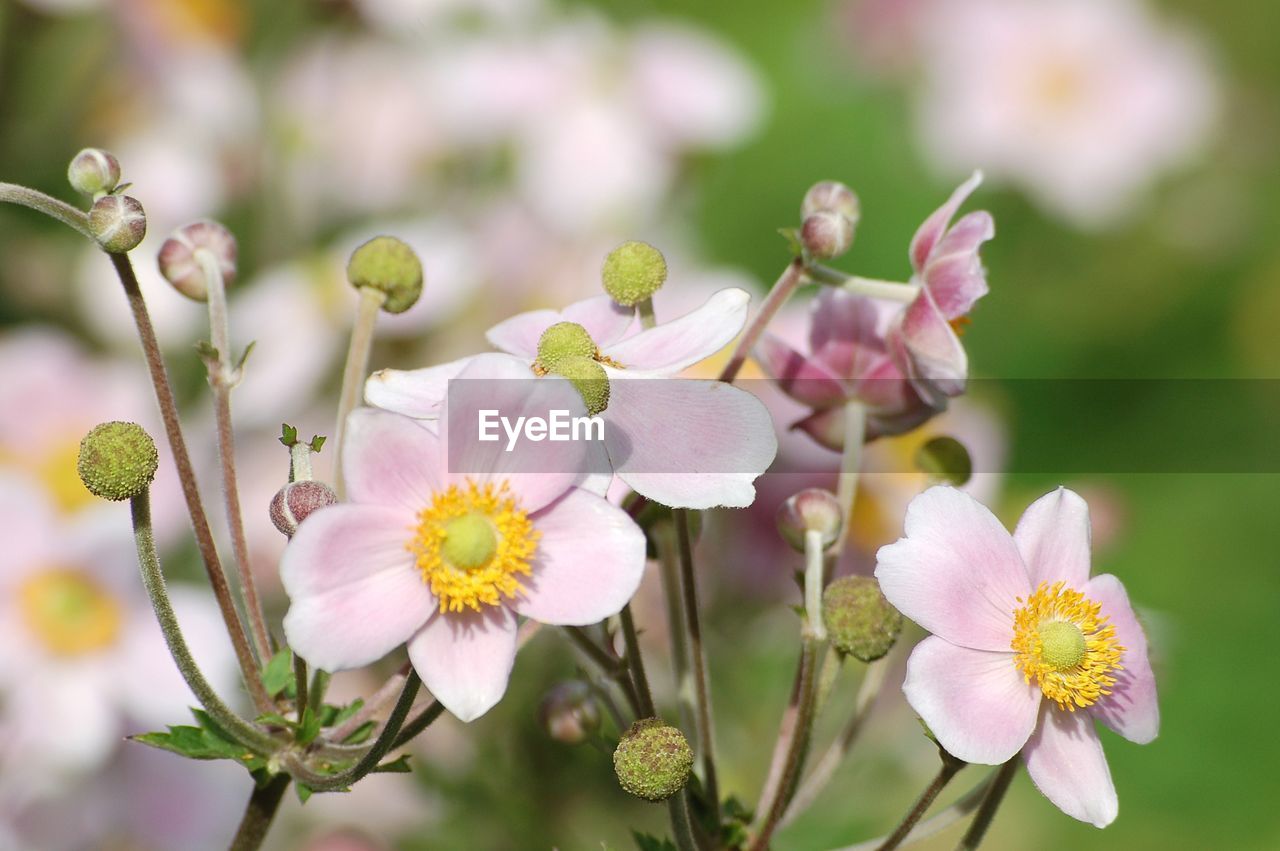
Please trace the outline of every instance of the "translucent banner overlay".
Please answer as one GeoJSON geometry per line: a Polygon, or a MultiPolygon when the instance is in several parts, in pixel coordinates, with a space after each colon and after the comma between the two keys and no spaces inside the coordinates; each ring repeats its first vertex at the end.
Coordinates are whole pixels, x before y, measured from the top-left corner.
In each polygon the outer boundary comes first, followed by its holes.
{"type": "MultiPolygon", "coordinates": [[[[451,379],[445,404],[450,472],[485,473],[498,455],[524,472],[565,472],[567,465],[602,474],[623,463],[637,472],[736,474],[755,472],[742,459],[752,453],[734,449],[752,437],[739,416],[715,417],[719,410],[742,410],[739,396],[726,400],[726,393],[750,392],[770,415],[780,448],[770,473],[800,473],[838,464],[838,452],[820,448],[797,424],[818,413],[838,420],[841,405],[830,403],[834,383],[824,380],[789,381],[785,395],[775,381],[760,379],[741,379],[731,388],[703,379],[611,379],[608,406],[593,419],[588,416],[582,396],[565,379],[532,377],[527,380],[451,379]]],[[[980,406],[1001,422],[1010,444],[998,453],[999,462],[974,451],[973,473],[1105,474],[1110,473],[1280,473],[1280,379],[970,379],[965,398],[952,400],[952,406],[980,406]],[[1064,423],[1072,436],[1063,440],[1064,423]]],[[[928,410],[907,382],[895,379],[860,382],[859,396],[879,402],[867,408],[869,428],[890,433],[922,418],[929,434],[948,434],[967,444],[966,435],[943,420],[928,421],[928,410]]],[[[876,458],[876,472],[905,473],[917,471],[910,452],[876,458]]]]}

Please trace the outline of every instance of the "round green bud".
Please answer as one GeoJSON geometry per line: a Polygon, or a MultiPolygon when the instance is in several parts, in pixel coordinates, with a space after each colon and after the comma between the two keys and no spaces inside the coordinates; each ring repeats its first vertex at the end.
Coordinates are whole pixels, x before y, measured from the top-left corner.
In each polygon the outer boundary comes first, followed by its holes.
{"type": "Polygon", "coordinates": [[[582,357],[569,357],[561,359],[551,371],[555,375],[566,378],[574,387],[583,399],[589,415],[594,416],[607,409],[610,396],[610,386],[607,374],[601,365],[593,359],[582,357]]]}
{"type": "Polygon", "coordinates": [[[664,801],[681,790],[688,779],[694,760],[693,752],[681,731],[655,718],[637,720],[623,736],[614,753],[615,772],[623,789],[635,796],[653,802],[664,801]]]}
{"type": "Polygon", "coordinates": [[[153,480],[158,466],[158,453],[153,440],[142,427],[134,423],[114,421],[95,426],[81,441],[77,466],[78,474],[88,490],[96,496],[113,501],[127,500],[142,495],[153,480]]]}
{"type": "Polygon", "coordinates": [[[629,241],[615,249],[606,257],[602,272],[603,288],[617,303],[630,307],[650,297],[660,289],[667,277],[668,272],[665,259],[658,249],[644,242],[629,241]]]}
{"type": "Polygon", "coordinates": [[[537,352],[537,365],[548,371],[554,370],[563,359],[573,357],[593,359],[597,353],[597,346],[584,327],[576,323],[566,321],[557,323],[547,328],[540,337],[537,352]]]}
{"type": "Polygon", "coordinates": [[[358,247],[351,256],[347,268],[348,281],[358,289],[367,287],[384,292],[387,297],[383,307],[386,312],[396,314],[404,312],[414,305],[421,294],[423,286],[423,270],[417,255],[407,244],[393,237],[379,235],[358,247]]]}
{"type": "Polygon", "coordinates": [[[538,714],[540,723],[553,740],[567,744],[579,744],[588,740],[599,729],[602,717],[600,702],[589,684],[579,679],[556,684],[544,697],[539,705],[538,714]]]}
{"type": "Polygon", "coordinates": [[[884,657],[895,643],[903,626],[903,617],[884,597],[875,579],[867,576],[846,576],[832,582],[824,591],[822,603],[823,620],[834,646],[841,652],[853,656],[865,663],[884,657]]]}
{"type": "Polygon", "coordinates": [[[90,210],[88,220],[89,230],[104,251],[114,254],[125,253],[136,247],[144,238],[146,231],[146,217],[142,205],[133,197],[120,195],[105,195],[97,200],[90,210]]]}
{"type": "Polygon", "coordinates": [[[68,181],[75,190],[85,195],[96,196],[112,192],[119,183],[121,176],[120,165],[114,156],[107,152],[96,148],[86,148],[79,152],[71,161],[68,168],[68,181]]]}

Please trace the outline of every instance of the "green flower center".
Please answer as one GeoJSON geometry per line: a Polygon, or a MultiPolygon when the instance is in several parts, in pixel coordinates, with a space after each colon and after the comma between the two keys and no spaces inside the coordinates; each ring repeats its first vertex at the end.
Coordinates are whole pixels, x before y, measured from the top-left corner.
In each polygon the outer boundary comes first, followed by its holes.
{"type": "Polygon", "coordinates": [[[472,512],[450,521],[446,524],[442,553],[447,562],[457,568],[464,570],[472,570],[487,564],[497,550],[497,536],[491,523],[480,513],[472,512]]]}
{"type": "Polygon", "coordinates": [[[1041,642],[1041,660],[1055,670],[1062,671],[1076,666],[1084,658],[1086,650],[1086,640],[1082,631],[1072,623],[1060,621],[1042,623],[1038,630],[1041,642]]]}

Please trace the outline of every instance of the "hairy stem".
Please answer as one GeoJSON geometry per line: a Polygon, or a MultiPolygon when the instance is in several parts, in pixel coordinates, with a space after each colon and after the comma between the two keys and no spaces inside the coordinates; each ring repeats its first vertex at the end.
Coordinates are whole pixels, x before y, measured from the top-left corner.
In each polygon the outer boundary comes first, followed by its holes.
{"type": "Polygon", "coordinates": [[[82,211],[66,203],[33,189],[15,184],[0,182],[0,203],[10,203],[26,207],[42,213],[70,227],[96,243],[95,239],[89,228],[87,215],[82,211]]]}
{"type": "Polygon", "coordinates": [[[687,790],[681,790],[668,799],[669,812],[674,840],[678,851],[697,851],[697,846],[693,837],[693,831],[687,799],[687,790]]]}
{"type": "Polygon", "coordinates": [[[796,258],[786,268],[767,295],[756,314],[740,337],[731,357],[719,376],[719,380],[732,383],[768,324],[805,279],[805,267],[802,258],[796,258]]]}
{"type": "Polygon", "coordinates": [[[1004,798],[1020,764],[1021,754],[1015,756],[1000,767],[972,822],[957,847],[957,851],[972,851],[980,845],[1004,798]]]}
{"type": "MultiPolygon", "coordinates": [[[[993,772],[950,806],[916,825],[907,835],[901,844],[905,846],[934,836],[966,817],[980,805],[992,783],[997,772],[993,772]]],[[[889,837],[886,835],[837,849],[833,851],[875,851],[889,837]]]]}
{"type": "Polygon", "coordinates": [[[565,634],[608,678],[617,684],[634,716],[638,718],[643,717],[639,696],[625,660],[620,658],[611,649],[603,646],[591,637],[587,631],[580,627],[569,626],[563,628],[565,634]]]}
{"type": "Polygon", "coordinates": [[[166,590],[164,577],[156,551],[151,521],[149,494],[145,491],[131,501],[132,521],[142,580],[171,656],[185,681],[202,706],[219,725],[224,730],[241,744],[263,755],[269,755],[277,749],[277,742],[268,735],[240,717],[223,702],[202,673],[186,642],[166,590]]]}
{"type": "Polygon", "coordinates": [[[367,372],[377,316],[387,297],[385,292],[371,287],[360,287],[359,292],[359,301],[345,366],[335,428],[335,491],[341,498],[344,494],[344,482],[342,470],[342,455],[347,417],[359,402],[367,372]]]}
{"type": "Polygon", "coordinates": [[[136,326],[189,513],[201,558],[240,666],[244,682],[259,712],[274,712],[274,707],[261,682],[260,672],[238,614],[216,547],[198,488],[194,470],[181,428],[176,402],[150,318],[130,260],[126,254],[109,254],[111,261],[121,282],[136,326]]]}
{"type": "Polygon", "coordinates": [[[877,851],[891,851],[900,845],[932,805],[937,797],[964,764],[952,758],[944,757],[943,764],[938,773],[918,798],[894,831],[890,834],[878,848],[877,851]]]}
{"type": "Polygon", "coordinates": [[[238,829],[229,847],[229,851],[257,851],[265,840],[283,797],[291,780],[290,775],[282,774],[274,777],[264,786],[256,787],[251,795],[238,829]]]}
{"type": "Polygon", "coordinates": [[[636,692],[638,713],[642,718],[655,717],[656,712],[640,649],[638,637],[629,603],[621,609],[620,616],[626,648],[626,661],[636,692]]]}
{"type": "Polygon", "coordinates": [[[216,352],[216,361],[208,363],[209,379],[214,398],[217,439],[227,523],[246,613],[259,660],[265,662],[272,655],[272,644],[251,566],[238,488],[231,409],[231,392],[239,380],[238,370],[232,364],[225,281],[218,260],[206,249],[197,249],[195,257],[204,275],[208,297],[211,343],[216,352]]]}
{"type": "Polygon", "coordinates": [[[710,810],[713,824],[719,825],[721,820],[717,777],[715,763],[714,725],[705,650],[700,619],[700,611],[690,532],[688,510],[674,509],[673,513],[680,555],[680,572],[682,584],[682,598],[688,642],[689,659],[691,663],[695,690],[695,726],[699,752],[701,756],[706,802],[710,810]]]}
{"type": "Polygon", "coordinates": [[[695,704],[693,677],[690,667],[687,634],[685,630],[680,574],[678,547],[674,528],[663,524],[656,529],[661,582],[666,610],[671,649],[673,676],[681,719],[681,727],[694,724],[695,704]]]}
{"type": "Polygon", "coordinates": [[[916,284],[888,281],[845,274],[834,269],[816,264],[810,266],[806,271],[807,277],[815,283],[837,287],[858,295],[901,302],[911,302],[920,293],[920,287],[916,284]]]}

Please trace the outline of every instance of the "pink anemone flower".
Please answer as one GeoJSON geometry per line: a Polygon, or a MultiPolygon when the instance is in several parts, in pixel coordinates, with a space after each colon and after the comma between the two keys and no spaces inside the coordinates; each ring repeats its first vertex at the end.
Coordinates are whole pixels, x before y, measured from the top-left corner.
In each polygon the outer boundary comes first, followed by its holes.
{"type": "MultiPolygon", "coordinates": [[[[290,643],[303,658],[320,669],[333,671],[369,665],[402,643],[428,690],[457,717],[468,722],[487,712],[504,694],[516,652],[517,615],[556,625],[587,625],[618,613],[638,589],[645,562],[645,536],[624,511],[578,486],[583,477],[585,450],[580,440],[538,445],[539,459],[531,462],[523,447],[508,453],[501,443],[470,442],[451,456],[446,418],[434,429],[398,414],[360,408],[351,414],[342,461],[350,501],[319,510],[302,523],[281,560],[281,578],[292,604],[283,624],[290,643]]],[[[494,382],[488,385],[493,396],[520,390],[518,397],[491,400],[512,416],[556,409],[581,410],[581,402],[569,382],[554,379],[529,392],[529,382],[494,382]]]]}
{"type": "Polygon", "coordinates": [[[749,295],[738,288],[727,288],[712,295],[701,307],[676,319],[627,336],[634,312],[618,305],[607,296],[598,296],[572,305],[563,311],[539,310],[514,316],[487,331],[488,340],[506,354],[485,354],[434,367],[408,371],[382,370],[369,377],[364,394],[369,404],[425,420],[438,417],[450,382],[471,364],[471,377],[496,377],[518,364],[525,379],[540,374],[537,365],[541,336],[553,325],[576,324],[595,347],[594,359],[603,369],[609,384],[608,404],[602,411],[607,468],[637,492],[664,505],[683,508],[745,507],[755,499],[754,480],[768,468],[777,453],[777,441],[769,411],[754,395],[720,381],[686,378],[674,379],[679,373],[720,351],[736,337],[746,322],[749,295]]]}
{"type": "Polygon", "coordinates": [[[931,633],[912,651],[903,688],[908,701],[947,751],[967,763],[1000,764],[1021,753],[1033,782],[1052,803],[1074,818],[1105,828],[1117,816],[1117,797],[1094,723],[1095,718],[1135,744],[1154,740],[1160,726],[1156,690],[1145,637],[1119,579],[1107,574],[1090,577],[1090,526],[1087,504],[1075,493],[1062,487],[1029,505],[1011,536],[988,509],[961,491],[939,485],[919,495],[907,509],[904,538],[880,549],[875,573],[888,600],[931,633]]]}

